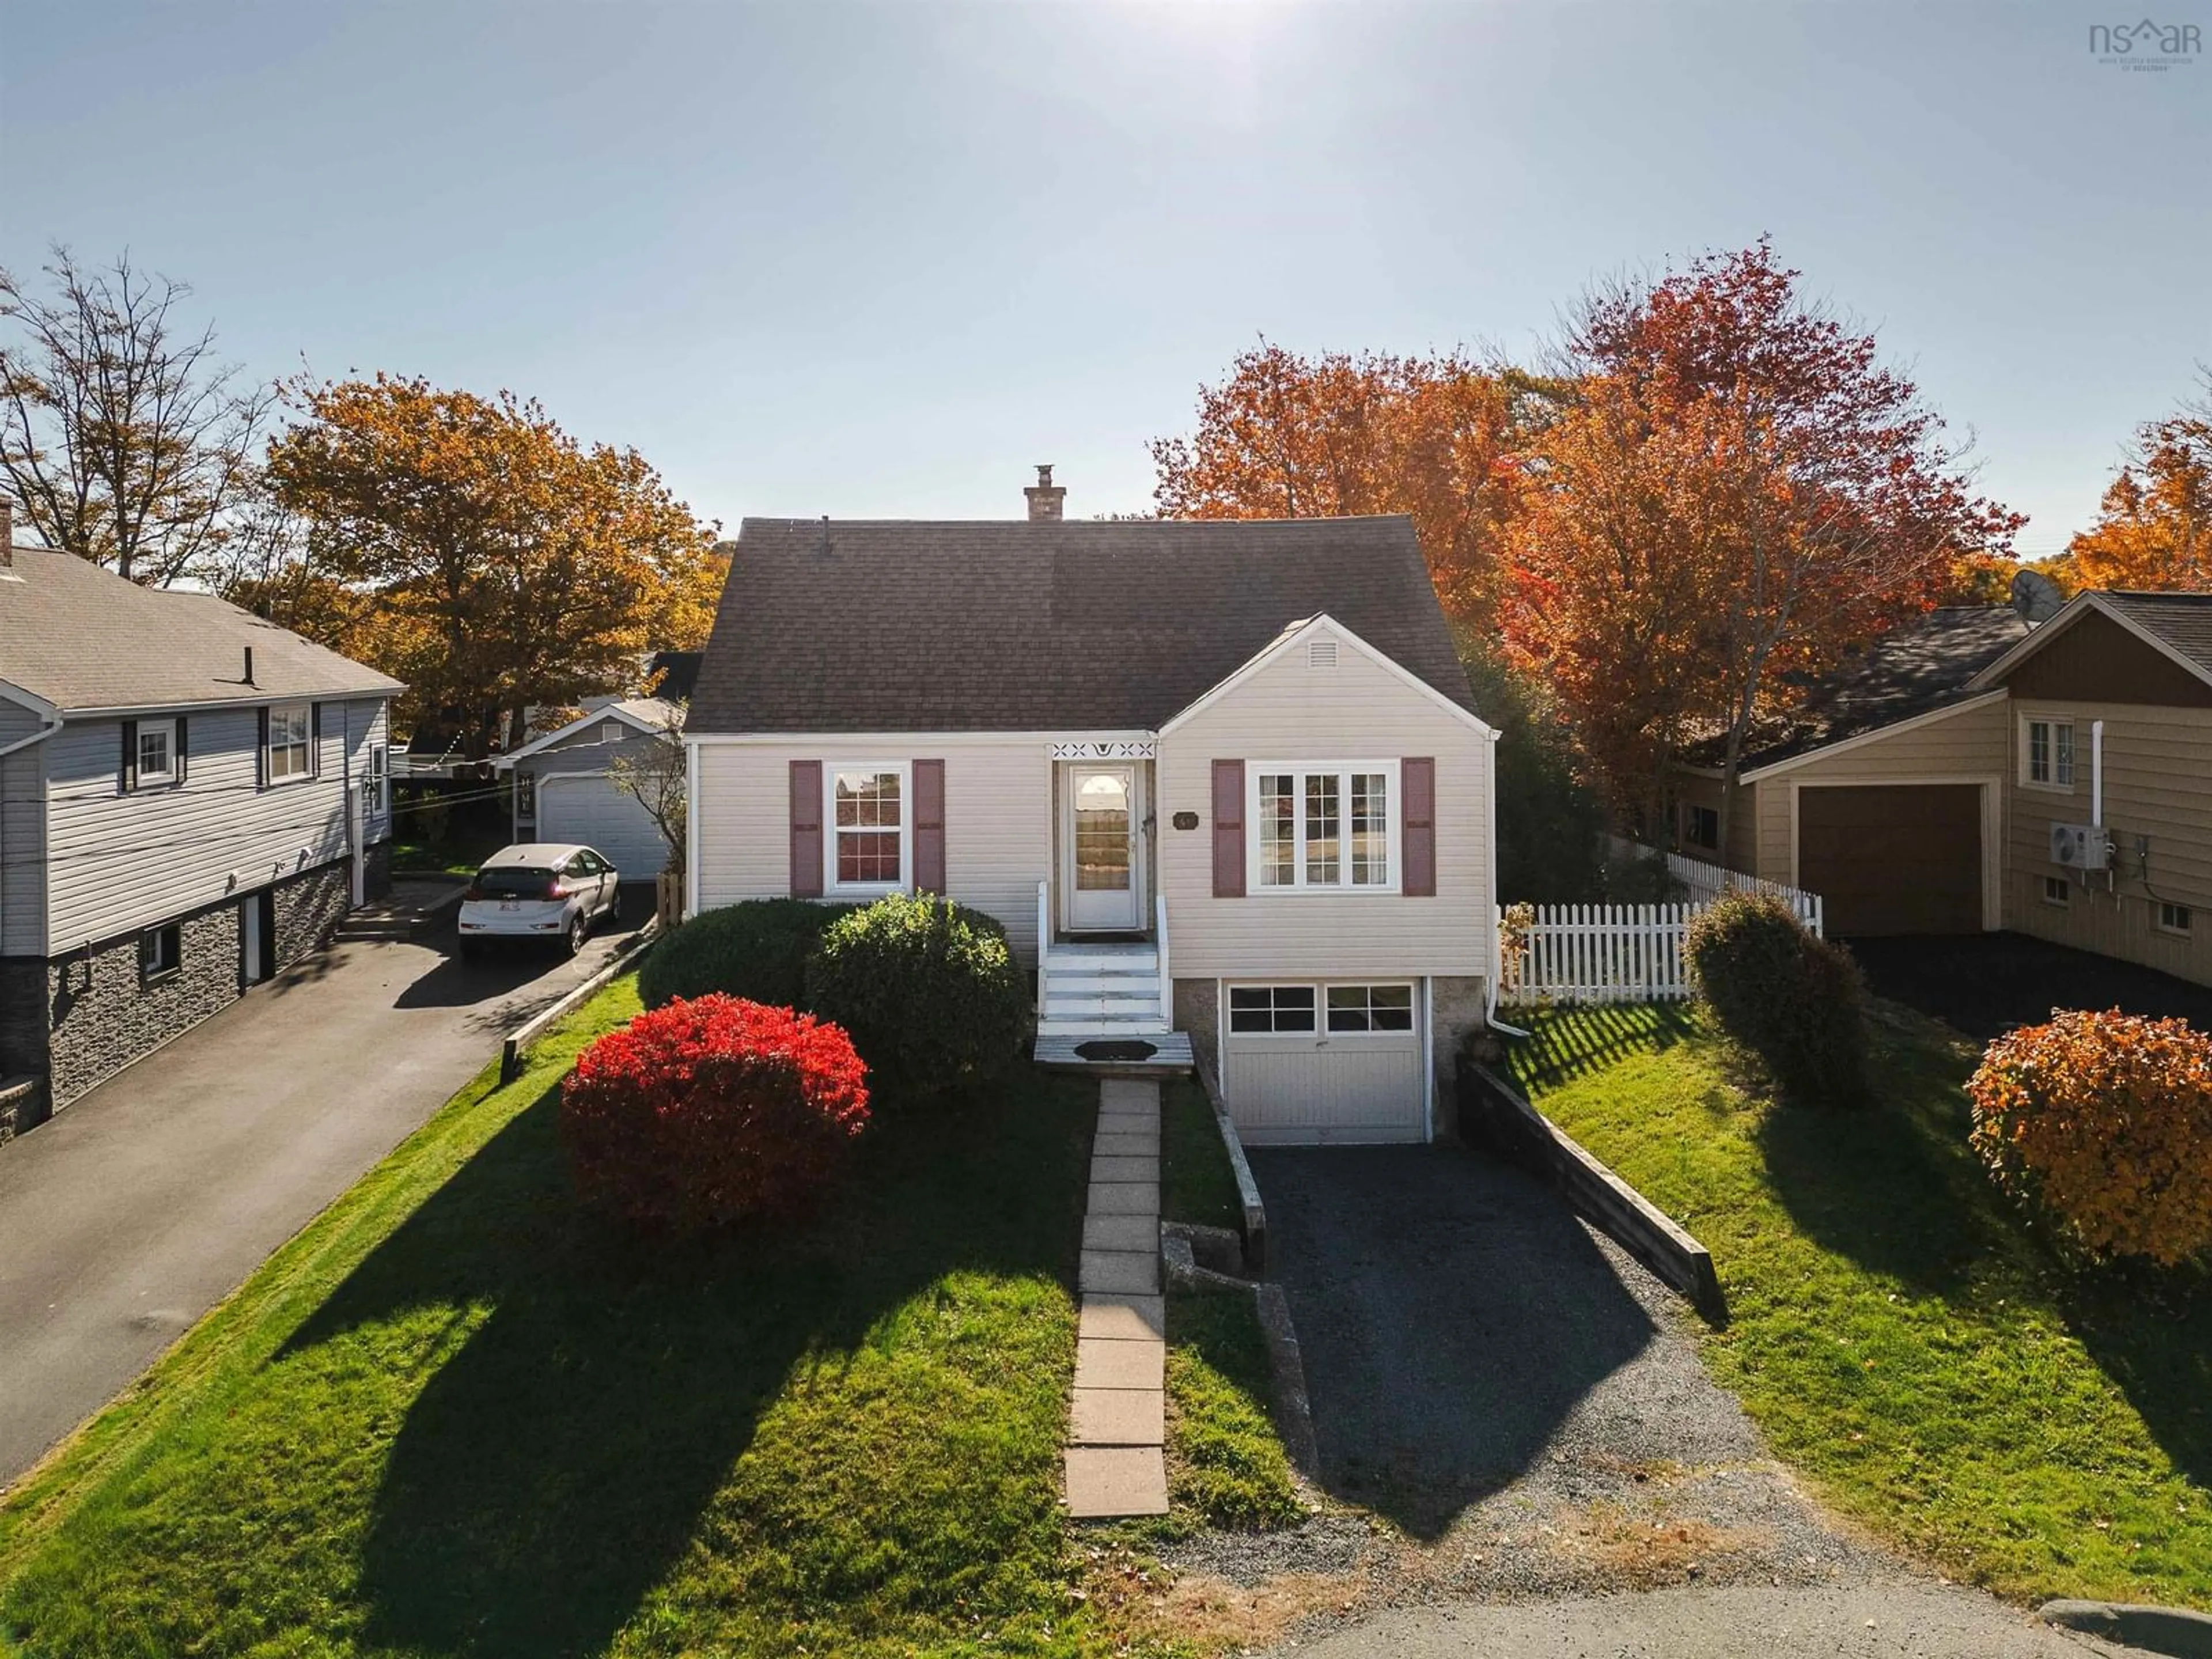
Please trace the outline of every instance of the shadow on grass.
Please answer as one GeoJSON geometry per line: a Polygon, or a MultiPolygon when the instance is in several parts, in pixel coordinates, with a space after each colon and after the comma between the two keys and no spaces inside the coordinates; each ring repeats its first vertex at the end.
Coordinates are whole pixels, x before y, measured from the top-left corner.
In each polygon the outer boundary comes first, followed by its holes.
{"type": "Polygon", "coordinates": [[[2212,1274],[2201,1267],[2162,1271],[2146,1266],[2077,1274],[2066,1282],[2060,1303],[2069,1327],[2091,1353],[2100,1370],[2124,1392],[2166,1455],[2199,1488],[2212,1488],[2212,1274]]]}
{"type": "Polygon", "coordinates": [[[1947,1048],[1937,1028],[1878,1005],[1873,1016],[1875,1100],[1857,1112],[1790,1107],[1769,1109],[1757,1135],[1771,1186],[1798,1231],[1823,1248],[1966,1312],[2008,1298],[2038,1298],[2054,1308],[2106,1376],[2124,1392],[2168,1458],[2199,1486],[2212,1486],[2212,1277],[2201,1268],[2165,1272],[2146,1266],[2085,1271],[2058,1261],[1995,1189],[1970,1145],[1971,1114],[1963,1087],[1972,1060],[1947,1048]]]}
{"type": "Polygon", "coordinates": [[[1698,1029],[1696,1017],[1686,1004],[1639,1004],[1546,1011],[1527,1018],[1529,1037],[1509,1041],[1506,1066],[1517,1086],[1530,1097],[1584,1076],[1595,1074],[1632,1054],[1661,1053],[1680,1042],[1698,1029]]]}
{"type": "Polygon", "coordinates": [[[412,1401],[395,1437],[374,1504],[357,1583],[371,1644],[429,1654],[549,1656],[599,1652],[691,1543],[703,1513],[804,1356],[854,1351],[886,1315],[953,1269],[1070,1279],[1078,1245],[1085,1142],[1069,1097],[1050,1093],[1024,1070],[998,1097],[957,1114],[884,1115],[863,1139],[837,1198],[810,1225],[691,1247],[651,1248],[579,1212],[559,1150],[552,1091],[507,1127],[352,1274],[289,1345],[303,1350],[350,1333],[373,1346],[380,1319],[440,1302],[490,1310],[412,1401]]]}

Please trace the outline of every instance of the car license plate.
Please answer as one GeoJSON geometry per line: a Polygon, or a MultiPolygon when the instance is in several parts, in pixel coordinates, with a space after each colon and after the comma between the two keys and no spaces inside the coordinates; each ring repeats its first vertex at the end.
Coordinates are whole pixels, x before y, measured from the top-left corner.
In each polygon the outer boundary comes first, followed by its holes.
{"type": "Polygon", "coordinates": [[[519,901],[503,901],[500,902],[499,908],[501,912],[519,912],[520,905],[519,901]]]}

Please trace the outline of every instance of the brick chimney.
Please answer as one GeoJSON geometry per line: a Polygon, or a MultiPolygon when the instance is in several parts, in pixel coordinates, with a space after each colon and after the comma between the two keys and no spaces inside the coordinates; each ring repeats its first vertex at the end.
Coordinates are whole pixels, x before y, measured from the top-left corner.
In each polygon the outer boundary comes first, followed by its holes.
{"type": "Polygon", "coordinates": [[[1025,488],[1024,492],[1028,503],[1028,520],[1033,523],[1061,521],[1065,488],[1053,485],[1051,464],[1041,464],[1036,466],[1037,483],[1025,488]]]}

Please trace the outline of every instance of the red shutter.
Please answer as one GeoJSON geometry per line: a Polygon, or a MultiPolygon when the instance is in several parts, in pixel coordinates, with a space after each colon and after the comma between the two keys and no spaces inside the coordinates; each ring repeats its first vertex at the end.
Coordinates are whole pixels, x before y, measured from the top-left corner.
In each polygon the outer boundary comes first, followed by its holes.
{"type": "Polygon", "coordinates": [[[1401,786],[1403,802],[1401,849],[1404,868],[1401,891],[1407,896],[1434,896],[1436,892],[1435,793],[1435,763],[1432,757],[1412,757],[1401,759],[1401,786]]]}
{"type": "Polygon", "coordinates": [[[823,890],[823,829],[822,820],[823,797],[822,762],[795,760],[790,763],[790,890],[792,897],[818,897],[823,890]]]}
{"type": "Polygon", "coordinates": [[[913,879],[915,891],[943,894],[945,890],[945,763],[942,759],[919,759],[913,761],[914,828],[913,879]]]}
{"type": "Polygon", "coordinates": [[[1216,759],[1212,763],[1213,838],[1212,849],[1212,891],[1215,897],[1242,897],[1246,896],[1244,801],[1244,761],[1216,759]]]}

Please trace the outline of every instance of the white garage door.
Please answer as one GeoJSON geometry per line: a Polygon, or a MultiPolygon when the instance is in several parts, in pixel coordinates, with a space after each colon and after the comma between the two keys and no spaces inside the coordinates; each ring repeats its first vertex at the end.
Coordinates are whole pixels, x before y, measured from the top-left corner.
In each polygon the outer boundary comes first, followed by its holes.
{"type": "Polygon", "coordinates": [[[649,879],[659,872],[666,862],[666,845],[649,815],[635,798],[617,789],[607,777],[554,774],[538,779],[535,837],[543,842],[580,843],[593,848],[611,861],[624,881],[649,879]]]}
{"type": "Polygon", "coordinates": [[[1408,981],[1232,983],[1228,991],[1224,1048],[1224,1094],[1241,1138],[1253,1145],[1420,1141],[1425,1138],[1424,1068],[1415,986],[1408,981]]]}

